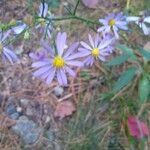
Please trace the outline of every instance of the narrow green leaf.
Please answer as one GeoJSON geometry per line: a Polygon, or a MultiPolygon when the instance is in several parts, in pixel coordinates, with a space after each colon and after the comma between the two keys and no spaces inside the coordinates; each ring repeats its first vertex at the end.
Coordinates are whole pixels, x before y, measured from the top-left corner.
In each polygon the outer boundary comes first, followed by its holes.
{"type": "Polygon", "coordinates": [[[150,93],[150,83],[149,79],[145,76],[142,76],[144,77],[140,80],[139,85],[139,97],[141,102],[143,103],[147,101],[148,99],[148,97],[150,93]]]}
{"type": "Polygon", "coordinates": [[[111,66],[119,65],[125,62],[129,57],[129,55],[122,55],[117,57],[116,57],[107,63],[106,65],[111,66]]]}
{"type": "Polygon", "coordinates": [[[150,52],[147,52],[149,51],[142,49],[144,48],[139,48],[140,53],[144,56],[143,57],[147,59],[148,60],[150,60],[150,52]]]}
{"type": "Polygon", "coordinates": [[[121,50],[127,54],[128,55],[129,55],[132,60],[137,60],[137,58],[134,53],[133,50],[125,45],[121,44],[117,45],[117,48],[121,50]]]}
{"type": "Polygon", "coordinates": [[[124,72],[122,74],[119,78],[117,82],[115,84],[113,88],[113,92],[117,92],[127,85],[133,78],[135,76],[137,69],[138,68],[132,67],[130,68],[124,72]]]}

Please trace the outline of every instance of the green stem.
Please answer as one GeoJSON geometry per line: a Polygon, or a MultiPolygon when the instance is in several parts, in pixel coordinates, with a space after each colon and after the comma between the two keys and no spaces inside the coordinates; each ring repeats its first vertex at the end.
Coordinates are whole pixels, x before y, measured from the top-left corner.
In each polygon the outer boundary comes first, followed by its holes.
{"type": "Polygon", "coordinates": [[[75,15],[77,10],[77,8],[80,2],[80,0],[77,0],[77,2],[75,8],[73,12],[73,15],[75,15]]]}
{"type": "Polygon", "coordinates": [[[89,23],[93,24],[100,25],[100,23],[96,21],[91,20],[84,18],[74,15],[68,15],[70,16],[59,17],[48,19],[50,18],[45,18],[43,19],[54,21],[60,21],[73,19],[82,21],[83,22],[89,23]]]}

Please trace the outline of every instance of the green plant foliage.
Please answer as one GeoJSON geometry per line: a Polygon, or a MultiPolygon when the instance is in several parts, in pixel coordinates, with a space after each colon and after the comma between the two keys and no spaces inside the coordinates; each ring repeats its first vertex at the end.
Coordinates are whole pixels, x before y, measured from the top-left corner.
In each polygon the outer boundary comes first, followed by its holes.
{"type": "Polygon", "coordinates": [[[105,65],[112,66],[114,66],[119,65],[123,63],[129,59],[127,58],[131,57],[128,55],[124,55],[124,54],[120,56],[118,56],[114,58],[105,65]]]}
{"type": "Polygon", "coordinates": [[[60,0],[47,0],[47,2],[50,8],[55,8],[59,7],[60,3],[60,0]]]}
{"type": "Polygon", "coordinates": [[[149,52],[146,50],[142,48],[139,48],[139,50],[143,57],[147,59],[148,60],[150,60],[150,52],[149,52]]]}
{"type": "Polygon", "coordinates": [[[124,87],[132,80],[136,73],[137,69],[138,68],[132,67],[129,68],[129,69],[122,73],[122,74],[118,80],[115,84],[113,88],[113,92],[115,92],[115,93],[122,89],[124,87]]]}
{"type": "Polygon", "coordinates": [[[134,53],[133,50],[125,45],[121,44],[117,45],[117,48],[121,50],[127,54],[128,55],[129,55],[132,60],[137,60],[137,58],[134,53]]]}
{"type": "Polygon", "coordinates": [[[146,75],[144,75],[141,79],[139,83],[139,97],[141,102],[143,103],[147,101],[148,99],[148,97],[150,93],[150,82],[146,75]]]}
{"type": "Polygon", "coordinates": [[[144,0],[144,8],[149,9],[150,11],[150,0],[144,0]]]}

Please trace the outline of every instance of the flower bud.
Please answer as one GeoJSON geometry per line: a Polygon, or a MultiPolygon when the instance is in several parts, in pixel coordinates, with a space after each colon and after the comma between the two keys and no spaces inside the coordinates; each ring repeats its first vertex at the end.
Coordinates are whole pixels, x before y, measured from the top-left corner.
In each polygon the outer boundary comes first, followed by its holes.
{"type": "Polygon", "coordinates": [[[29,31],[25,31],[24,36],[25,41],[26,40],[29,39],[30,35],[29,31]]]}

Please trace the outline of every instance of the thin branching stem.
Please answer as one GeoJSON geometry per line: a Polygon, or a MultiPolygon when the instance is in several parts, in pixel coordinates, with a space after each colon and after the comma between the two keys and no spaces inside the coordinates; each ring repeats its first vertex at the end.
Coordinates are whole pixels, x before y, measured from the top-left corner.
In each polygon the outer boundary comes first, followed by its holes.
{"type": "Polygon", "coordinates": [[[75,15],[79,4],[80,2],[80,0],[77,0],[77,2],[73,12],[73,15],[75,15]]]}
{"type": "Polygon", "coordinates": [[[54,21],[60,21],[73,19],[83,21],[81,22],[89,23],[97,25],[100,25],[100,23],[96,21],[90,20],[79,16],[73,15],[68,15],[70,16],[58,17],[54,18],[50,18],[50,19],[46,17],[43,19],[54,21]]]}

